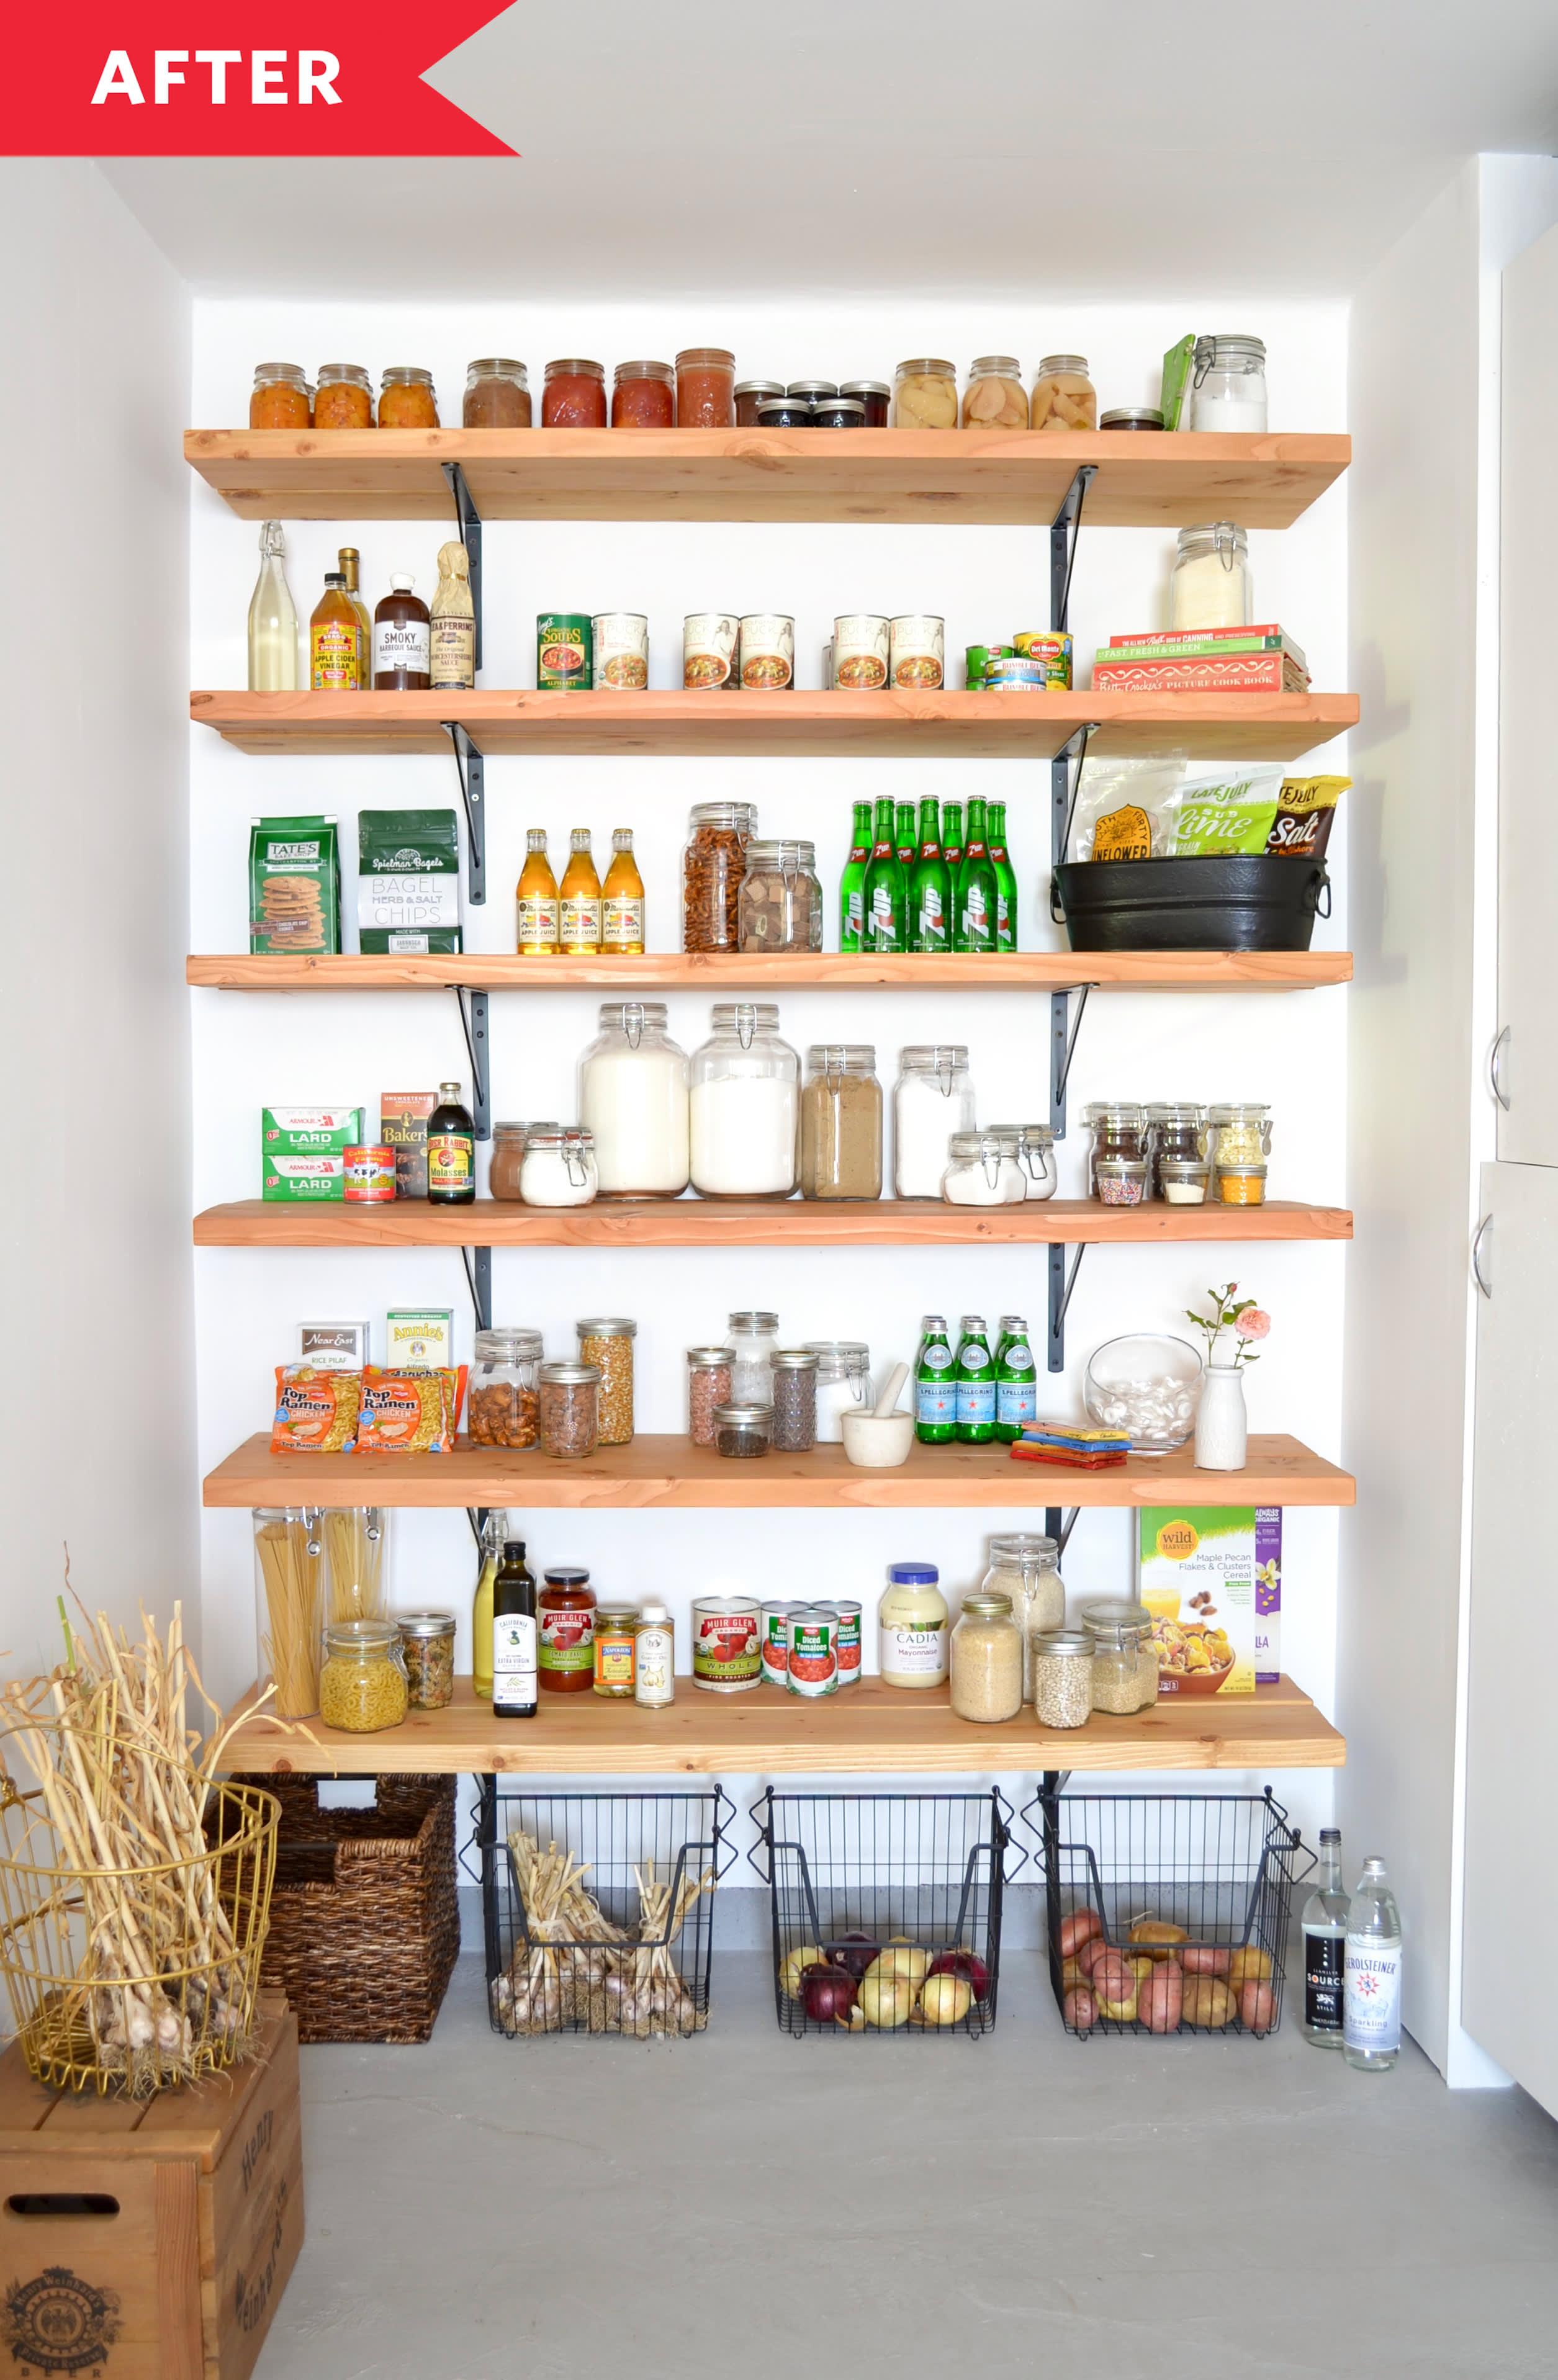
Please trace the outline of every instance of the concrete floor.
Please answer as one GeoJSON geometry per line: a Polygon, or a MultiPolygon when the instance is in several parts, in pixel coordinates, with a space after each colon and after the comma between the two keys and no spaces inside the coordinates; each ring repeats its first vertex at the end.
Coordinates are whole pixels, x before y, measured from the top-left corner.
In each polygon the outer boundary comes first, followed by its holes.
{"type": "Polygon", "coordinates": [[[1114,2380],[1309,2380],[1324,2365],[1369,2380],[1547,2380],[1558,2367],[1558,2127],[1520,2093],[1450,2094],[1415,2049],[1386,2077],[1360,2077],[1286,2028],[1272,2039],[1075,2042],[1064,2036],[1035,1953],[1004,1961],[1001,2022],[989,2040],[792,2042],[776,2033],[766,1960],[718,1959],[713,2024],[700,2041],[645,2045],[581,2038],[503,2043],[487,2030],[479,1960],[464,1957],[432,2044],[424,2049],[316,2047],[302,2053],[308,2240],[257,2367],[259,2380],[580,2380],[621,2369],[639,2380],[807,2380],[821,2368],[1014,2375],[1062,2369],[1114,2380]]]}

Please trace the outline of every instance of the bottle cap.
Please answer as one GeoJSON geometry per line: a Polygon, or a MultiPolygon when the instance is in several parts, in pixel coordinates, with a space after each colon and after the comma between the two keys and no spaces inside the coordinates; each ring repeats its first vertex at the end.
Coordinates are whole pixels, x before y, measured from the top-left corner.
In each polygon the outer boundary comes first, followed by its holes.
{"type": "Polygon", "coordinates": [[[1321,1845],[1333,1842],[1340,1843],[1341,1832],[1338,1828],[1327,1828],[1321,1830],[1319,1839],[1321,1845]]]}
{"type": "Polygon", "coordinates": [[[642,1621],[648,1623],[663,1624],[669,1617],[667,1606],[661,1600],[653,1598],[644,1598],[639,1605],[639,1615],[642,1621]]]}

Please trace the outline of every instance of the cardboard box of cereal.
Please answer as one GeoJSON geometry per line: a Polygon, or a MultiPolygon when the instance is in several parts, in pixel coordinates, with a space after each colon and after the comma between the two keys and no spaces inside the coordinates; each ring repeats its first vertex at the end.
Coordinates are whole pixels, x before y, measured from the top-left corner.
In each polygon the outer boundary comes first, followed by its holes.
{"type": "Polygon", "coordinates": [[[1274,1675],[1278,1655],[1274,1634],[1280,1609],[1280,1508],[1226,1507],[1143,1508],[1139,1513],[1139,1595],[1151,1615],[1160,1662],[1160,1695],[1245,1694],[1274,1675]]]}

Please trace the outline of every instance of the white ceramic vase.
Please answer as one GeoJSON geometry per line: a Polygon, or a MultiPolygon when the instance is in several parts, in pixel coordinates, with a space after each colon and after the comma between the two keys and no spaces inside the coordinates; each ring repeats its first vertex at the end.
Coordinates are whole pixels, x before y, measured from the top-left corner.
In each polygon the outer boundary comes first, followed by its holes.
{"type": "Polygon", "coordinates": [[[1215,1351],[1204,1372],[1194,1441],[1196,1468],[1234,1473],[1246,1468],[1248,1423],[1240,1367],[1231,1360],[1217,1360],[1215,1351]]]}

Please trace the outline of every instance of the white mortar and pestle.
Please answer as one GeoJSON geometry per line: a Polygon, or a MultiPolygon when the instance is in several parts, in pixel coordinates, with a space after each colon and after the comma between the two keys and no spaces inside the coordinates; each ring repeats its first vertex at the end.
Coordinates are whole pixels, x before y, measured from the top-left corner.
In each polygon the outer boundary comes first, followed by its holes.
{"type": "Polygon", "coordinates": [[[896,1400],[908,1375],[908,1365],[901,1362],[895,1366],[871,1413],[844,1413],[840,1421],[846,1458],[854,1468],[899,1468],[907,1460],[914,1441],[915,1421],[913,1414],[895,1411],[896,1400]]]}

